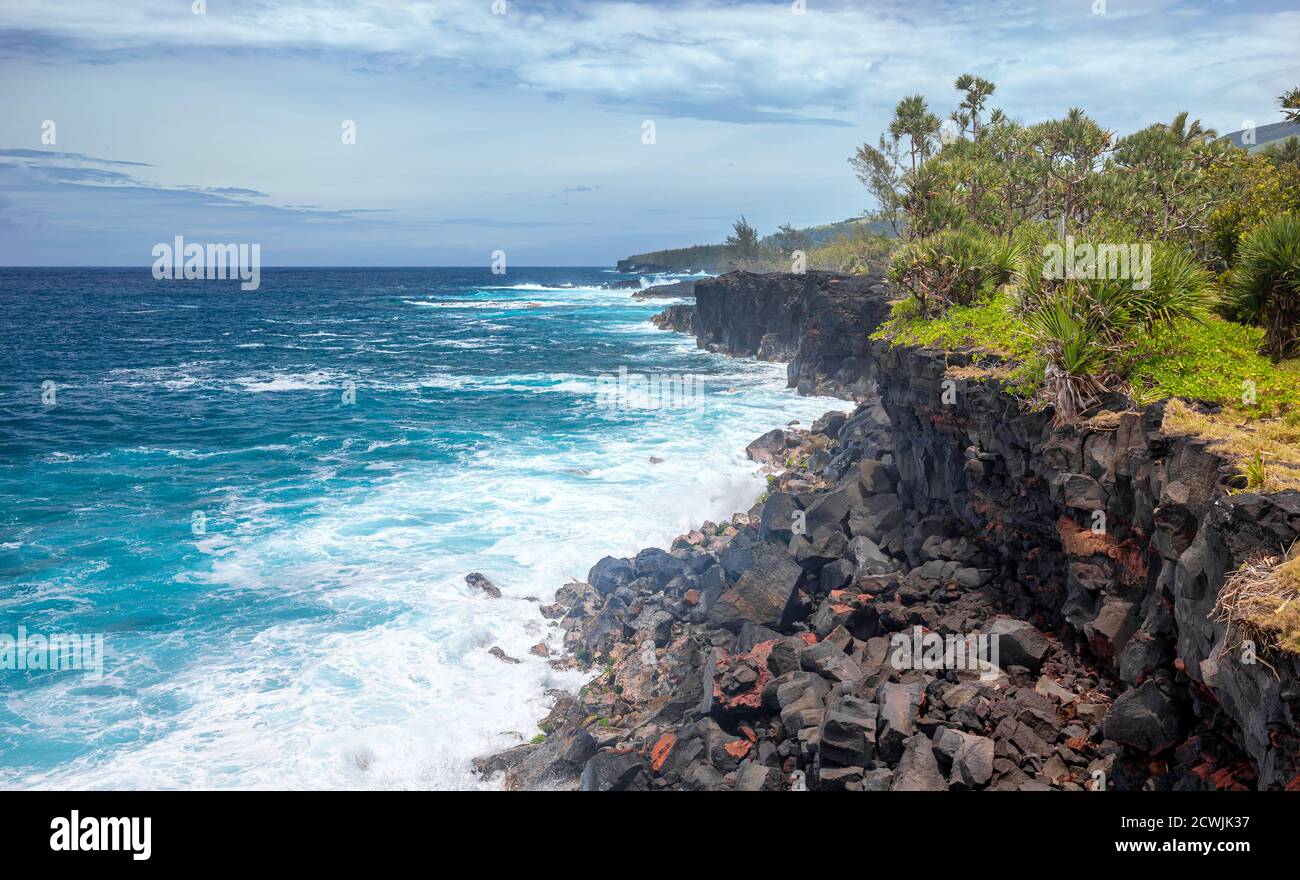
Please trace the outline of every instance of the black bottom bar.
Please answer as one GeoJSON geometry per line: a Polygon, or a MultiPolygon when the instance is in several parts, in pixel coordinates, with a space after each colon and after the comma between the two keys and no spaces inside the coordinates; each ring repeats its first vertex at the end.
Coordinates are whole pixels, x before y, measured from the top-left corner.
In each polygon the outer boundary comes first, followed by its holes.
{"type": "Polygon", "coordinates": [[[1224,864],[1254,856],[1285,858],[1294,850],[1294,804],[1283,794],[1129,794],[1052,796],[1012,793],[979,796],[891,793],[868,797],[857,794],[815,804],[810,799],[772,798],[672,798],[633,793],[599,803],[592,796],[540,803],[540,796],[475,793],[290,793],[260,792],[92,793],[12,792],[0,797],[0,848],[9,863],[203,867],[339,867],[345,864],[460,854],[475,861],[581,851],[588,867],[599,850],[626,855],[642,846],[672,851],[676,842],[708,847],[708,841],[757,868],[779,851],[832,854],[823,844],[846,833],[859,845],[842,849],[847,864],[880,847],[925,866],[945,857],[1048,860],[1039,864],[1061,868],[1076,859],[1159,862],[1209,858],[1224,864]],[[75,813],[80,832],[74,851],[68,832],[75,813]],[[86,851],[93,843],[111,849],[86,851]]]}

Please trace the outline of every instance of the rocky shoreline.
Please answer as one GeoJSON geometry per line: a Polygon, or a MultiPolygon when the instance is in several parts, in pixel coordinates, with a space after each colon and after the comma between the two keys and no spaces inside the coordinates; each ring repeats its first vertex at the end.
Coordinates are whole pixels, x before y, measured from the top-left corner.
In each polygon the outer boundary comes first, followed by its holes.
{"type": "Polygon", "coordinates": [[[659,325],[690,330],[704,348],[789,362],[790,384],[805,393],[833,393],[860,401],[855,410],[767,433],[746,450],[769,475],[769,491],[748,511],[627,559],[602,558],[583,582],[565,585],[542,614],[563,631],[568,660],[600,672],[576,695],[558,692],[541,741],[475,760],[475,768],[511,788],[799,790],[1035,790],[1300,788],[1300,666],[1293,657],[1252,664],[1226,649],[1227,632],[1211,613],[1225,573],[1262,549],[1274,550],[1300,534],[1300,494],[1227,494],[1230,467],[1194,440],[1161,433],[1161,405],[1136,410],[1120,399],[1078,428],[1053,428],[1047,414],[1024,411],[996,378],[960,354],[891,346],[867,338],[887,313],[888,290],[880,279],[822,274],[765,276],[736,273],[696,284],[696,306],[669,306],[659,325]]]}

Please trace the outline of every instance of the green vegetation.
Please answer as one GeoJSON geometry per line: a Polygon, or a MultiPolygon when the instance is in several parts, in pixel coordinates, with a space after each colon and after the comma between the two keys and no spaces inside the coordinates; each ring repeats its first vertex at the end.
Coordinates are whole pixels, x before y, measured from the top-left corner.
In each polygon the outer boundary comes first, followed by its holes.
{"type": "Polygon", "coordinates": [[[905,296],[877,336],[900,343],[974,349],[993,358],[975,357],[1037,405],[1050,405],[1061,423],[1078,420],[1108,391],[1125,391],[1141,402],[1175,395],[1216,404],[1215,413],[1186,410],[1181,426],[1199,421],[1260,478],[1269,458],[1300,462],[1300,446],[1290,451],[1300,400],[1300,352],[1300,159],[1294,149],[1248,154],[1185,113],[1119,138],[1076,108],[1059,119],[1026,126],[987,106],[996,86],[967,74],[954,83],[961,97],[945,132],[921,95],[904,98],[877,146],[863,145],[849,161],[880,204],[879,218],[899,229],[903,242],[892,256],[889,277],[905,296]],[[1261,420],[1241,436],[1228,428],[1244,419],[1261,420]]]}
{"type": "Polygon", "coordinates": [[[748,223],[743,216],[733,224],[734,233],[727,238],[725,243],[734,263],[741,268],[756,262],[760,256],[759,236],[756,229],[748,223]]]}
{"type": "Polygon", "coordinates": [[[730,257],[727,247],[722,244],[709,244],[647,252],[630,256],[621,262],[639,266],[650,266],[659,271],[682,272],[721,272],[728,266],[730,257]]]}
{"type": "Polygon", "coordinates": [[[920,315],[928,317],[954,305],[967,306],[990,295],[1014,277],[1024,260],[1018,245],[993,236],[972,225],[941,229],[932,235],[910,241],[895,254],[890,264],[889,279],[916,299],[920,315]]]}
{"type": "Polygon", "coordinates": [[[972,306],[953,307],[933,319],[922,318],[915,300],[907,299],[894,302],[890,319],[873,334],[873,338],[888,339],[900,344],[928,346],[951,350],[974,347],[977,359],[986,352],[999,358],[1018,361],[1032,359],[1034,352],[1030,337],[1024,332],[1014,314],[1014,299],[1010,294],[1003,292],[972,306]]]}
{"type": "Polygon", "coordinates": [[[819,226],[796,228],[789,223],[781,225],[773,234],[758,237],[759,232],[742,217],[735,223],[726,244],[702,245],[643,253],[629,257],[625,262],[635,265],[656,267],[661,271],[693,271],[722,272],[737,269],[760,272],[788,272],[793,270],[795,252],[802,252],[805,269],[860,273],[883,268],[895,241],[886,223],[873,219],[858,218],[819,226]]]}
{"type": "Polygon", "coordinates": [[[1259,492],[1267,490],[1272,480],[1265,455],[1262,451],[1256,450],[1253,457],[1247,459],[1241,468],[1240,479],[1244,484],[1233,492],[1259,492]]]}
{"type": "Polygon", "coordinates": [[[1263,350],[1277,359],[1300,355],[1300,214],[1283,214],[1266,220],[1243,237],[1237,252],[1237,262],[1228,277],[1231,310],[1238,319],[1263,326],[1265,330],[1263,350]]]}
{"type": "Polygon", "coordinates": [[[1288,122],[1300,124],[1300,86],[1291,89],[1278,98],[1279,103],[1288,122]]]}
{"type": "Polygon", "coordinates": [[[1231,409],[1240,417],[1275,418],[1289,412],[1300,412],[1300,361],[1290,361],[1275,365],[1258,353],[1263,334],[1261,329],[1212,317],[1202,322],[1178,321],[1158,328],[1138,341],[1128,356],[1130,363],[1124,370],[1134,397],[1141,404],[1169,397],[1205,400],[1231,409]]]}
{"type": "Polygon", "coordinates": [[[873,334],[873,338],[890,340],[897,344],[935,347],[947,350],[969,349],[976,367],[965,374],[1005,380],[1011,392],[1024,397],[1031,397],[1042,384],[1045,362],[1015,315],[1013,297],[1001,291],[987,300],[968,306],[954,306],[935,318],[927,319],[921,316],[916,301],[909,298],[894,303],[890,319],[873,334]]]}
{"type": "MultiPolygon", "coordinates": [[[[1209,170],[1212,188],[1221,193],[1221,199],[1208,216],[1208,246],[1210,262],[1217,271],[1224,272],[1236,262],[1239,244],[1245,235],[1268,219],[1280,213],[1300,211],[1300,155],[1285,146],[1274,145],[1267,151],[1249,154],[1240,150],[1229,152],[1209,170]]],[[[1287,140],[1284,145],[1300,145],[1300,139],[1287,140]]]]}

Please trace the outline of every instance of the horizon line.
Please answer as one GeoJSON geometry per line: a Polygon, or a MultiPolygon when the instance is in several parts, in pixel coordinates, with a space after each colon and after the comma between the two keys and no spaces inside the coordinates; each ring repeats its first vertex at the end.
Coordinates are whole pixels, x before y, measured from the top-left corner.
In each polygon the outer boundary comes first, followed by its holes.
{"type": "MultiPolygon", "coordinates": [[[[299,270],[304,269],[429,269],[436,268],[482,270],[492,271],[490,265],[438,264],[413,264],[409,265],[391,264],[340,264],[338,265],[261,265],[260,270],[274,269],[278,270],[287,269],[299,270]]],[[[11,269],[42,269],[55,270],[78,269],[138,269],[149,272],[153,264],[109,264],[87,265],[38,264],[0,264],[0,270],[11,269]]],[[[515,267],[499,274],[508,274],[512,271],[527,269],[555,268],[562,269],[594,269],[619,271],[614,267],[608,265],[550,264],[529,264],[515,267]]],[[[696,273],[623,273],[627,274],[698,274],[696,273]]],[[[222,280],[224,279],[180,279],[178,280],[222,280]]]]}

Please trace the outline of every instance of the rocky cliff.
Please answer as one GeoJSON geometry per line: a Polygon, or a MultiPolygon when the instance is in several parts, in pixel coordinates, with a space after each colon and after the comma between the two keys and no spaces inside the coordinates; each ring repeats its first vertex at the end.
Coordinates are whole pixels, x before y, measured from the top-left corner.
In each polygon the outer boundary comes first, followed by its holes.
{"type": "Polygon", "coordinates": [[[738,271],[696,283],[694,313],[687,319],[688,306],[660,316],[656,323],[661,327],[693,333],[701,347],[735,356],[789,362],[789,384],[803,393],[862,398],[870,391],[867,383],[869,351],[867,337],[887,315],[886,286],[880,276],[861,276],[812,271],[802,274],[758,274],[738,271]]]}
{"type": "Polygon", "coordinates": [[[964,536],[997,557],[1007,608],[1066,636],[1078,653],[1104,665],[1125,687],[1115,708],[1139,704],[1162,725],[1112,726],[1105,733],[1117,742],[1153,753],[1200,744],[1192,730],[1217,732],[1244,748],[1255,767],[1261,788],[1300,784],[1300,664],[1294,656],[1268,658],[1272,666],[1230,647],[1225,625],[1211,618],[1223,577],[1246,560],[1286,550],[1300,535],[1300,493],[1231,494],[1227,482],[1237,469],[1194,438],[1162,432],[1163,403],[1137,410],[1122,402],[1078,426],[1053,429],[1049,413],[1026,411],[996,379],[969,375],[965,356],[873,343],[872,370],[891,421],[903,503],[921,519],[931,518],[947,533],[964,536]]]}
{"type": "Polygon", "coordinates": [[[736,274],[699,285],[693,330],[700,343],[737,354],[792,358],[791,381],[802,389],[848,389],[867,398],[852,414],[831,413],[808,429],[777,429],[754,441],[748,453],[769,472],[769,492],[748,512],[680,537],[669,551],[651,547],[629,559],[603,558],[582,583],[568,584],[542,613],[564,630],[572,661],[606,668],[579,695],[561,697],[544,725],[546,740],[479,761],[482,773],[504,772],[508,787],[815,789],[1297,788],[1300,784],[1300,664],[1292,657],[1255,658],[1233,646],[1211,612],[1225,575],[1246,559],[1288,547],[1300,533],[1300,494],[1229,494],[1225,481],[1233,469],[1196,439],[1163,433],[1161,404],[1138,411],[1118,397],[1080,426],[1053,428],[1049,413],[1027,410],[991,373],[972,369],[967,355],[868,341],[887,304],[879,280],[736,274]]]}

